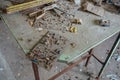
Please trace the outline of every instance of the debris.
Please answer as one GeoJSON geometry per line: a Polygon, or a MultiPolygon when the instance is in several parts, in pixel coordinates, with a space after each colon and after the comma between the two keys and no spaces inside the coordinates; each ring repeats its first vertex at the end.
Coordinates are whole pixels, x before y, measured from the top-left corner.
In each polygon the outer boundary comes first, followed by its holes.
{"type": "Polygon", "coordinates": [[[28,21],[31,27],[32,26],[33,27],[35,20],[31,19],[28,20],[28,21]]]}
{"type": "Polygon", "coordinates": [[[93,3],[94,1],[96,5],[101,6],[103,0],[93,0],[93,3]]]}
{"type": "Polygon", "coordinates": [[[120,7],[120,0],[106,0],[106,3],[116,5],[114,6],[120,7]]]}
{"type": "Polygon", "coordinates": [[[52,32],[47,32],[43,37],[31,51],[27,56],[29,57],[29,59],[37,64],[38,64],[48,70],[49,70],[52,68],[54,61],[55,63],[61,54],[62,52],[63,54],[63,50],[65,46],[67,41],[64,37],[59,35],[52,32]]]}
{"type": "Polygon", "coordinates": [[[37,20],[43,17],[45,14],[44,10],[40,10],[36,11],[32,13],[29,14],[30,19],[31,18],[35,18],[35,20],[37,20]]]}
{"type": "Polygon", "coordinates": [[[82,0],[74,0],[74,2],[76,5],[80,5],[81,1],[82,0]]]}
{"type": "Polygon", "coordinates": [[[36,18],[36,20],[40,19],[41,18],[45,15],[45,12],[41,12],[36,18]]]}
{"type": "Polygon", "coordinates": [[[32,1],[24,3],[11,6],[6,8],[6,11],[8,14],[20,11],[31,8],[45,4],[52,2],[54,2],[54,0],[34,0],[36,1],[32,1]]]}
{"type": "Polygon", "coordinates": [[[34,17],[39,13],[43,12],[44,11],[40,9],[40,10],[35,11],[31,13],[29,13],[29,17],[34,17]]]}
{"type": "Polygon", "coordinates": [[[70,26],[69,31],[73,33],[77,32],[77,28],[75,27],[71,27],[70,26]]]}
{"type": "Polygon", "coordinates": [[[59,14],[58,13],[55,9],[51,10],[50,10],[53,15],[59,17],[59,19],[61,15],[59,14]]]}
{"type": "Polygon", "coordinates": [[[99,19],[99,24],[102,26],[106,26],[104,27],[109,26],[110,26],[110,20],[105,20],[101,19],[100,21],[99,19]]]}
{"type": "Polygon", "coordinates": [[[119,55],[114,59],[119,62],[120,62],[120,55],[119,55]]]}
{"type": "Polygon", "coordinates": [[[72,2],[73,2],[78,5],[80,5],[81,1],[82,0],[68,0],[72,2]]]}
{"type": "Polygon", "coordinates": [[[89,2],[87,2],[83,4],[83,9],[86,11],[88,11],[95,14],[99,16],[104,16],[105,11],[102,7],[96,6],[89,2]]]}
{"type": "Polygon", "coordinates": [[[44,7],[43,10],[46,11],[53,9],[59,6],[56,5],[58,4],[52,4],[52,5],[44,7]]]}
{"type": "Polygon", "coordinates": [[[44,29],[42,28],[36,28],[36,30],[41,31],[44,29]]]}
{"type": "Polygon", "coordinates": [[[66,12],[63,10],[59,8],[56,7],[54,8],[66,14],[67,15],[68,15],[75,16],[71,14],[66,12]]]}
{"type": "Polygon", "coordinates": [[[71,19],[71,23],[80,24],[82,24],[82,20],[80,19],[71,19]]]}
{"type": "Polygon", "coordinates": [[[115,0],[113,0],[113,4],[116,6],[120,7],[120,0],[118,0],[115,2],[114,3],[115,0]]]}
{"type": "Polygon", "coordinates": [[[77,5],[80,5],[81,1],[82,0],[70,0],[68,1],[73,2],[77,5]]]}
{"type": "Polygon", "coordinates": [[[111,80],[118,80],[117,77],[118,76],[114,74],[110,74],[105,76],[111,80]]]}
{"type": "Polygon", "coordinates": [[[76,44],[74,43],[70,43],[71,47],[74,48],[76,47],[76,44]]]}
{"type": "Polygon", "coordinates": [[[45,14],[46,11],[53,9],[56,7],[59,7],[55,4],[52,4],[52,5],[45,7],[41,10],[38,10],[29,14],[30,19],[31,18],[35,18],[36,20],[42,18],[45,14]]]}

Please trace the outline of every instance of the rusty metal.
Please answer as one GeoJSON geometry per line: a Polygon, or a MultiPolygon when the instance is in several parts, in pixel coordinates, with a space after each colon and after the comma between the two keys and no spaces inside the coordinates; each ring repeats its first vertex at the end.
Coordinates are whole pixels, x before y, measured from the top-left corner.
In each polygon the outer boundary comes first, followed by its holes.
{"type": "Polygon", "coordinates": [[[89,62],[92,55],[93,49],[92,49],[88,52],[90,56],[88,57],[86,63],[85,62],[85,67],[87,67],[89,62]]]}
{"type": "Polygon", "coordinates": [[[55,75],[49,79],[47,80],[54,80],[63,74],[71,69],[75,66],[77,65],[82,61],[89,57],[90,55],[89,54],[85,56],[80,59],[67,67],[60,72],[55,75]]]}
{"type": "Polygon", "coordinates": [[[35,80],[40,80],[38,68],[37,64],[36,64],[32,62],[32,67],[34,72],[35,80]]]}
{"type": "Polygon", "coordinates": [[[93,54],[92,55],[97,61],[103,65],[104,65],[104,62],[103,62],[99,59],[93,54]]]}
{"type": "Polygon", "coordinates": [[[107,66],[109,62],[115,51],[117,47],[120,42],[120,31],[118,35],[118,36],[111,49],[110,52],[107,57],[104,64],[101,69],[98,75],[97,80],[100,76],[101,78],[101,76],[103,72],[107,66]]]}

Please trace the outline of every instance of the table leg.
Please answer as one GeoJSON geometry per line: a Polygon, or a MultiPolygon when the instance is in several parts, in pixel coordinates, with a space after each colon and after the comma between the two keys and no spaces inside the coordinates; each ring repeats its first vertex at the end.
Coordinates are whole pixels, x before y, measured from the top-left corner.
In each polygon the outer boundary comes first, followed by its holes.
{"type": "Polygon", "coordinates": [[[77,65],[82,61],[89,57],[91,55],[87,55],[85,56],[82,58],[81,58],[77,61],[67,67],[60,72],[55,75],[49,79],[47,80],[54,80],[63,74],[71,69],[75,66],[77,65]]]}
{"type": "Polygon", "coordinates": [[[89,62],[92,55],[93,50],[92,48],[89,52],[89,56],[90,55],[87,59],[86,64],[85,62],[85,67],[87,67],[89,62]]]}
{"type": "Polygon", "coordinates": [[[120,33],[119,33],[117,38],[112,47],[109,54],[108,55],[108,56],[105,61],[98,75],[97,79],[99,79],[99,76],[100,78],[103,72],[107,66],[109,62],[115,51],[120,41],[120,33]]]}
{"type": "Polygon", "coordinates": [[[34,72],[35,80],[40,80],[38,68],[37,64],[36,64],[32,62],[32,67],[34,72]]]}

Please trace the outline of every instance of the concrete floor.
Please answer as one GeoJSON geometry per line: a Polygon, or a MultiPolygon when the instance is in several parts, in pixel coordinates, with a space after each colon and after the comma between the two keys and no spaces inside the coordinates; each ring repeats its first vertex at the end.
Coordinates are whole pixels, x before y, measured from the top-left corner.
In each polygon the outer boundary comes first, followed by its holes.
{"type": "MultiPolygon", "coordinates": [[[[27,58],[12,35],[11,33],[2,21],[0,21],[0,80],[34,80],[34,76],[32,68],[31,63],[27,58]]],[[[70,71],[61,76],[57,79],[55,80],[88,80],[89,78],[89,74],[87,73],[86,75],[86,72],[90,72],[88,73],[95,75],[98,73],[99,69],[101,66],[95,59],[91,58],[90,63],[87,70],[85,70],[83,66],[84,64],[84,62],[83,62],[79,65],[74,68],[70,71]]],[[[102,77],[101,76],[101,80],[120,80],[120,61],[116,61],[120,55],[120,44],[114,55],[110,61],[109,65],[105,71],[102,77]]],[[[115,36],[111,38],[95,48],[94,51],[94,53],[104,61],[104,59],[109,51],[117,35],[115,35],[115,36]]],[[[39,68],[40,70],[41,80],[49,80],[47,79],[56,73],[62,70],[66,65],[66,64],[58,62],[57,62],[53,68],[49,71],[44,70],[43,68],[39,68]]],[[[95,79],[90,79],[93,80],[95,79]]]]}

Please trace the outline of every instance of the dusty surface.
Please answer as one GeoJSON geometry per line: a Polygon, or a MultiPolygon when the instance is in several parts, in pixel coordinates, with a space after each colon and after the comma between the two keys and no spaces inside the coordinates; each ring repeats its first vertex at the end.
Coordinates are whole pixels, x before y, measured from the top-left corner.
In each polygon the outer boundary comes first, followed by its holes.
{"type": "MultiPolygon", "coordinates": [[[[26,16],[19,13],[9,15],[3,14],[2,16],[5,22],[8,26],[9,28],[12,32],[19,43],[27,55],[27,53],[37,42],[42,36],[41,34],[43,33],[44,34],[46,27],[44,30],[44,27],[48,26],[47,30],[52,30],[57,34],[59,34],[65,37],[72,42],[73,42],[76,44],[77,44],[75,48],[71,47],[71,45],[65,47],[64,54],[60,56],[60,60],[69,62],[77,58],[86,52],[90,49],[101,43],[103,41],[111,36],[116,33],[120,31],[120,26],[119,21],[117,24],[116,20],[118,21],[120,20],[120,16],[118,15],[112,14],[108,12],[107,11],[104,17],[100,17],[93,14],[92,14],[79,10],[79,6],[77,6],[73,3],[68,1],[63,1],[61,0],[59,4],[61,8],[59,9],[62,9],[66,11],[66,12],[75,16],[75,18],[82,19],[83,23],[82,25],[80,24],[76,24],[68,25],[67,20],[69,21],[68,17],[69,18],[73,17],[72,16],[64,14],[61,14],[60,20],[63,20],[63,21],[59,21],[59,18],[51,15],[54,15],[50,13],[49,12],[46,16],[45,14],[45,20],[38,20],[38,25],[40,22],[40,25],[32,27],[29,24],[26,20],[26,16]],[[102,19],[100,18],[111,20],[111,27],[102,27],[99,25],[94,23],[95,19],[96,20],[102,19]],[[67,28],[69,28],[70,27],[74,27],[78,30],[74,33],[71,33],[67,28]],[[41,31],[38,30],[38,31],[35,29],[42,29],[43,27],[43,30],[41,31]],[[57,27],[58,29],[58,30],[56,29],[57,27]],[[67,31],[66,30],[64,31],[65,28],[67,31]],[[66,20],[65,22],[64,19],[66,20]],[[42,21],[42,25],[41,23],[42,21]],[[58,24],[55,24],[56,23],[58,24]]],[[[37,20],[36,23],[37,25],[37,20]]]]}
{"type": "MultiPolygon", "coordinates": [[[[0,63],[0,80],[34,80],[33,72],[31,66],[31,62],[27,59],[22,51],[15,40],[6,26],[0,21],[0,55],[1,59],[0,63]]],[[[107,69],[106,68],[105,72],[102,77],[101,80],[113,80],[110,78],[117,78],[114,80],[119,80],[120,78],[120,68],[119,70],[120,65],[120,61],[116,61],[116,59],[119,55],[120,57],[120,49],[118,48],[115,55],[112,58],[107,69]]],[[[57,79],[55,80],[87,80],[89,78],[89,74],[86,74],[82,65],[84,65],[84,62],[81,63],[81,64],[77,66],[73,69],[57,79]]],[[[111,46],[113,43],[116,37],[116,36],[113,37],[103,43],[99,46],[94,49],[95,54],[100,57],[101,55],[102,60],[105,60],[102,58],[106,57],[108,52],[110,50],[111,46]]],[[[41,80],[47,80],[48,78],[49,77],[57,72],[61,71],[66,65],[67,64],[59,63],[59,62],[55,65],[54,65],[53,69],[50,71],[49,72],[43,69],[44,68],[39,68],[40,73],[41,77],[41,80]]],[[[100,66],[95,59],[91,59],[89,66],[90,69],[88,69],[90,74],[95,73],[92,75],[96,75],[97,74],[100,67],[100,66]]],[[[93,80],[92,78],[91,80],[93,80]]]]}

